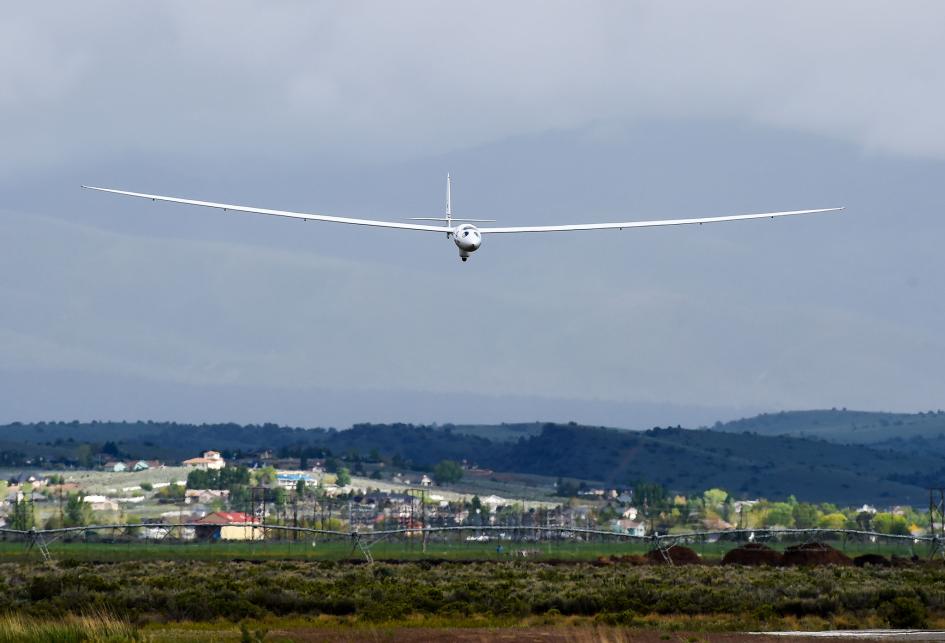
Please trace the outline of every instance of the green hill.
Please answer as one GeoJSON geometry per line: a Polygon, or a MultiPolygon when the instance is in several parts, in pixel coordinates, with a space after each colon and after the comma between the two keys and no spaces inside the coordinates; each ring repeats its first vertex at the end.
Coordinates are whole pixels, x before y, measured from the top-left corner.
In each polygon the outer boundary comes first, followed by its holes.
{"type": "MultiPolygon", "coordinates": [[[[466,460],[497,471],[571,478],[611,486],[625,486],[639,481],[658,482],[673,492],[693,494],[711,487],[725,488],[738,497],[780,499],[793,495],[802,501],[921,505],[927,500],[927,486],[945,486],[945,472],[936,453],[862,445],[845,445],[807,438],[716,430],[655,429],[643,432],[559,424],[479,426],[356,425],[349,430],[288,428],[271,425],[259,426],[105,422],[92,424],[68,423],[19,424],[0,426],[0,441],[6,454],[74,465],[81,448],[99,453],[107,443],[126,457],[180,460],[212,448],[234,455],[270,449],[284,456],[331,454],[353,460],[375,452],[386,459],[409,462],[426,471],[442,459],[466,460]]],[[[789,426],[779,413],[776,421],[761,424],[770,430],[774,425],[789,426]]],[[[4,466],[22,466],[15,462],[7,462],[4,466]]]]}
{"type": "Polygon", "coordinates": [[[863,444],[883,444],[917,437],[930,439],[945,435],[945,411],[940,410],[914,414],[854,411],[833,409],[827,410],[793,411],[766,414],[724,423],[718,422],[711,428],[716,431],[743,433],[748,432],[760,435],[785,435],[817,438],[838,443],[863,444]]]}

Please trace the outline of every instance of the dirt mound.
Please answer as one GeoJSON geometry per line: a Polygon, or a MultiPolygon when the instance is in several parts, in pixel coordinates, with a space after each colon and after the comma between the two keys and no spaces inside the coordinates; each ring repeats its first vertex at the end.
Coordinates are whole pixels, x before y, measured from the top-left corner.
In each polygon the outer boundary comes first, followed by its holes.
{"type": "Polygon", "coordinates": [[[645,556],[630,554],[622,555],[599,556],[596,560],[597,566],[618,565],[625,565],[638,566],[651,564],[650,562],[645,556]]]}
{"type": "Polygon", "coordinates": [[[616,556],[612,556],[611,559],[616,563],[634,565],[634,566],[641,565],[646,565],[649,561],[643,555],[627,554],[628,555],[616,556]]]}
{"type": "Polygon", "coordinates": [[[701,564],[702,560],[698,553],[687,547],[675,545],[665,550],[655,549],[648,552],[645,557],[651,564],[667,564],[667,556],[674,565],[701,564]]]}
{"type": "Polygon", "coordinates": [[[722,560],[722,565],[737,565],[758,566],[762,565],[779,566],[783,563],[783,555],[779,552],[765,545],[757,543],[749,543],[735,549],[731,550],[725,554],[722,560]]]}
{"type": "Polygon", "coordinates": [[[870,553],[858,556],[853,559],[854,564],[859,567],[867,565],[888,567],[891,566],[892,562],[883,556],[878,554],[868,554],[870,553]]]}
{"type": "Polygon", "coordinates": [[[788,547],[785,551],[783,557],[783,566],[838,565],[849,566],[854,563],[848,556],[828,545],[823,543],[807,543],[788,547]]]}
{"type": "Polygon", "coordinates": [[[895,567],[907,567],[920,562],[919,556],[915,555],[910,558],[903,557],[895,555],[892,555],[890,561],[891,565],[895,567]]]}

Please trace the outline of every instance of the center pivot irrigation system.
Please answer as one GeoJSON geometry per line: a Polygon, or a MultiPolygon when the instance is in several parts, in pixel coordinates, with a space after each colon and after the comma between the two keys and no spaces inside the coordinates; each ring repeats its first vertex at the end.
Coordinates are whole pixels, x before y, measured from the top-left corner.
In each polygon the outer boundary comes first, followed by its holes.
{"type": "MultiPolygon", "coordinates": [[[[676,545],[695,545],[721,542],[736,546],[751,542],[760,543],[788,540],[801,543],[812,543],[824,539],[841,541],[844,545],[861,544],[894,543],[909,548],[914,555],[917,547],[925,547],[928,558],[945,557],[945,525],[939,522],[927,536],[897,535],[861,530],[812,528],[808,529],[744,529],[717,531],[697,531],[675,534],[658,534],[645,536],[595,529],[554,526],[484,525],[443,526],[362,531],[354,530],[349,531],[259,523],[167,523],[110,524],[37,530],[20,530],[0,528],[0,538],[25,543],[28,550],[37,549],[44,561],[51,562],[53,557],[48,547],[56,541],[80,538],[87,542],[90,536],[101,542],[118,546],[139,540],[142,545],[159,542],[180,543],[185,529],[212,529],[228,527],[246,530],[246,543],[258,544],[273,540],[301,540],[315,545],[321,539],[351,543],[350,555],[361,554],[369,564],[375,561],[370,549],[379,543],[401,539],[405,542],[419,543],[424,554],[430,541],[448,541],[450,534],[464,542],[463,535],[499,544],[532,543],[588,543],[591,547],[594,540],[641,544],[661,553],[667,563],[674,563],[668,551],[676,545]],[[139,528],[160,531],[159,536],[145,540],[123,535],[139,528]]],[[[214,540],[206,538],[195,542],[209,544],[214,540]]]]}

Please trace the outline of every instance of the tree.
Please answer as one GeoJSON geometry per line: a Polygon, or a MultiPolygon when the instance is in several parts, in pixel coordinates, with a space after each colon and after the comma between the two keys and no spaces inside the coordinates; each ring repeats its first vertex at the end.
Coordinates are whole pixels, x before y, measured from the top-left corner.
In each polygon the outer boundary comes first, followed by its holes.
{"type": "Polygon", "coordinates": [[[343,487],[348,486],[351,482],[351,476],[349,471],[346,467],[342,467],[337,470],[336,476],[336,483],[339,487],[343,487]]]}
{"type": "Polygon", "coordinates": [[[791,527],[794,525],[794,516],[793,507],[788,503],[773,503],[767,511],[765,518],[765,526],[768,527],[774,526],[791,527]]]}
{"type": "Polygon", "coordinates": [[[277,477],[275,468],[271,466],[266,466],[254,472],[254,475],[257,485],[262,486],[275,486],[277,483],[277,477]]]}
{"type": "Polygon", "coordinates": [[[25,500],[16,499],[13,503],[10,515],[10,525],[12,529],[24,531],[32,529],[35,525],[35,520],[30,503],[25,500]]]}
{"type": "Polygon", "coordinates": [[[65,526],[72,527],[89,525],[92,520],[92,510],[90,505],[84,501],[84,498],[78,494],[73,493],[68,496],[64,514],[64,518],[65,526]]]}
{"type": "Polygon", "coordinates": [[[298,497],[302,497],[305,493],[306,487],[305,481],[303,479],[299,479],[296,483],[295,488],[295,492],[298,497]]]}
{"type": "Polygon", "coordinates": [[[121,453],[119,448],[115,442],[111,441],[106,441],[101,450],[101,453],[117,458],[120,457],[121,453]]]}
{"type": "Polygon", "coordinates": [[[434,481],[439,485],[455,483],[460,481],[463,476],[463,470],[461,466],[454,461],[448,460],[443,460],[434,467],[433,474],[434,481]]]}
{"type": "Polygon", "coordinates": [[[908,522],[904,516],[888,513],[877,513],[873,519],[873,523],[875,530],[881,533],[897,535],[906,535],[910,534],[908,522]]]}
{"type": "Polygon", "coordinates": [[[154,495],[161,502],[178,502],[183,500],[185,496],[185,487],[175,483],[161,489],[154,495]]]}
{"type": "Polygon", "coordinates": [[[829,513],[821,517],[818,521],[818,526],[825,529],[843,529],[846,525],[846,517],[843,513],[837,512],[829,513]]]}
{"type": "Polygon", "coordinates": [[[555,495],[565,497],[572,497],[577,495],[578,491],[578,485],[571,481],[566,481],[559,477],[555,487],[556,488],[555,495]]]}
{"type": "Polygon", "coordinates": [[[76,450],[76,459],[80,467],[88,469],[92,467],[93,463],[93,454],[91,446],[87,443],[83,443],[78,446],[76,450]]]}
{"type": "Polygon", "coordinates": [[[706,508],[713,509],[720,509],[725,502],[729,495],[725,490],[717,488],[713,488],[705,491],[703,494],[704,503],[706,508]]]}
{"type": "Polygon", "coordinates": [[[800,529],[813,528],[818,524],[818,513],[816,507],[806,503],[799,503],[794,506],[792,511],[794,520],[795,527],[800,529]]]}

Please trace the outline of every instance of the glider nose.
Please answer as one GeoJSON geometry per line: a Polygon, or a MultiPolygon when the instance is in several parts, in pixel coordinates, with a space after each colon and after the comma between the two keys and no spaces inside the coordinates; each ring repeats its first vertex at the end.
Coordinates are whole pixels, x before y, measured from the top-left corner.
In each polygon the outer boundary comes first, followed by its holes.
{"type": "Polygon", "coordinates": [[[463,226],[454,236],[455,243],[462,251],[469,252],[474,252],[481,246],[481,233],[473,226],[463,226]]]}

